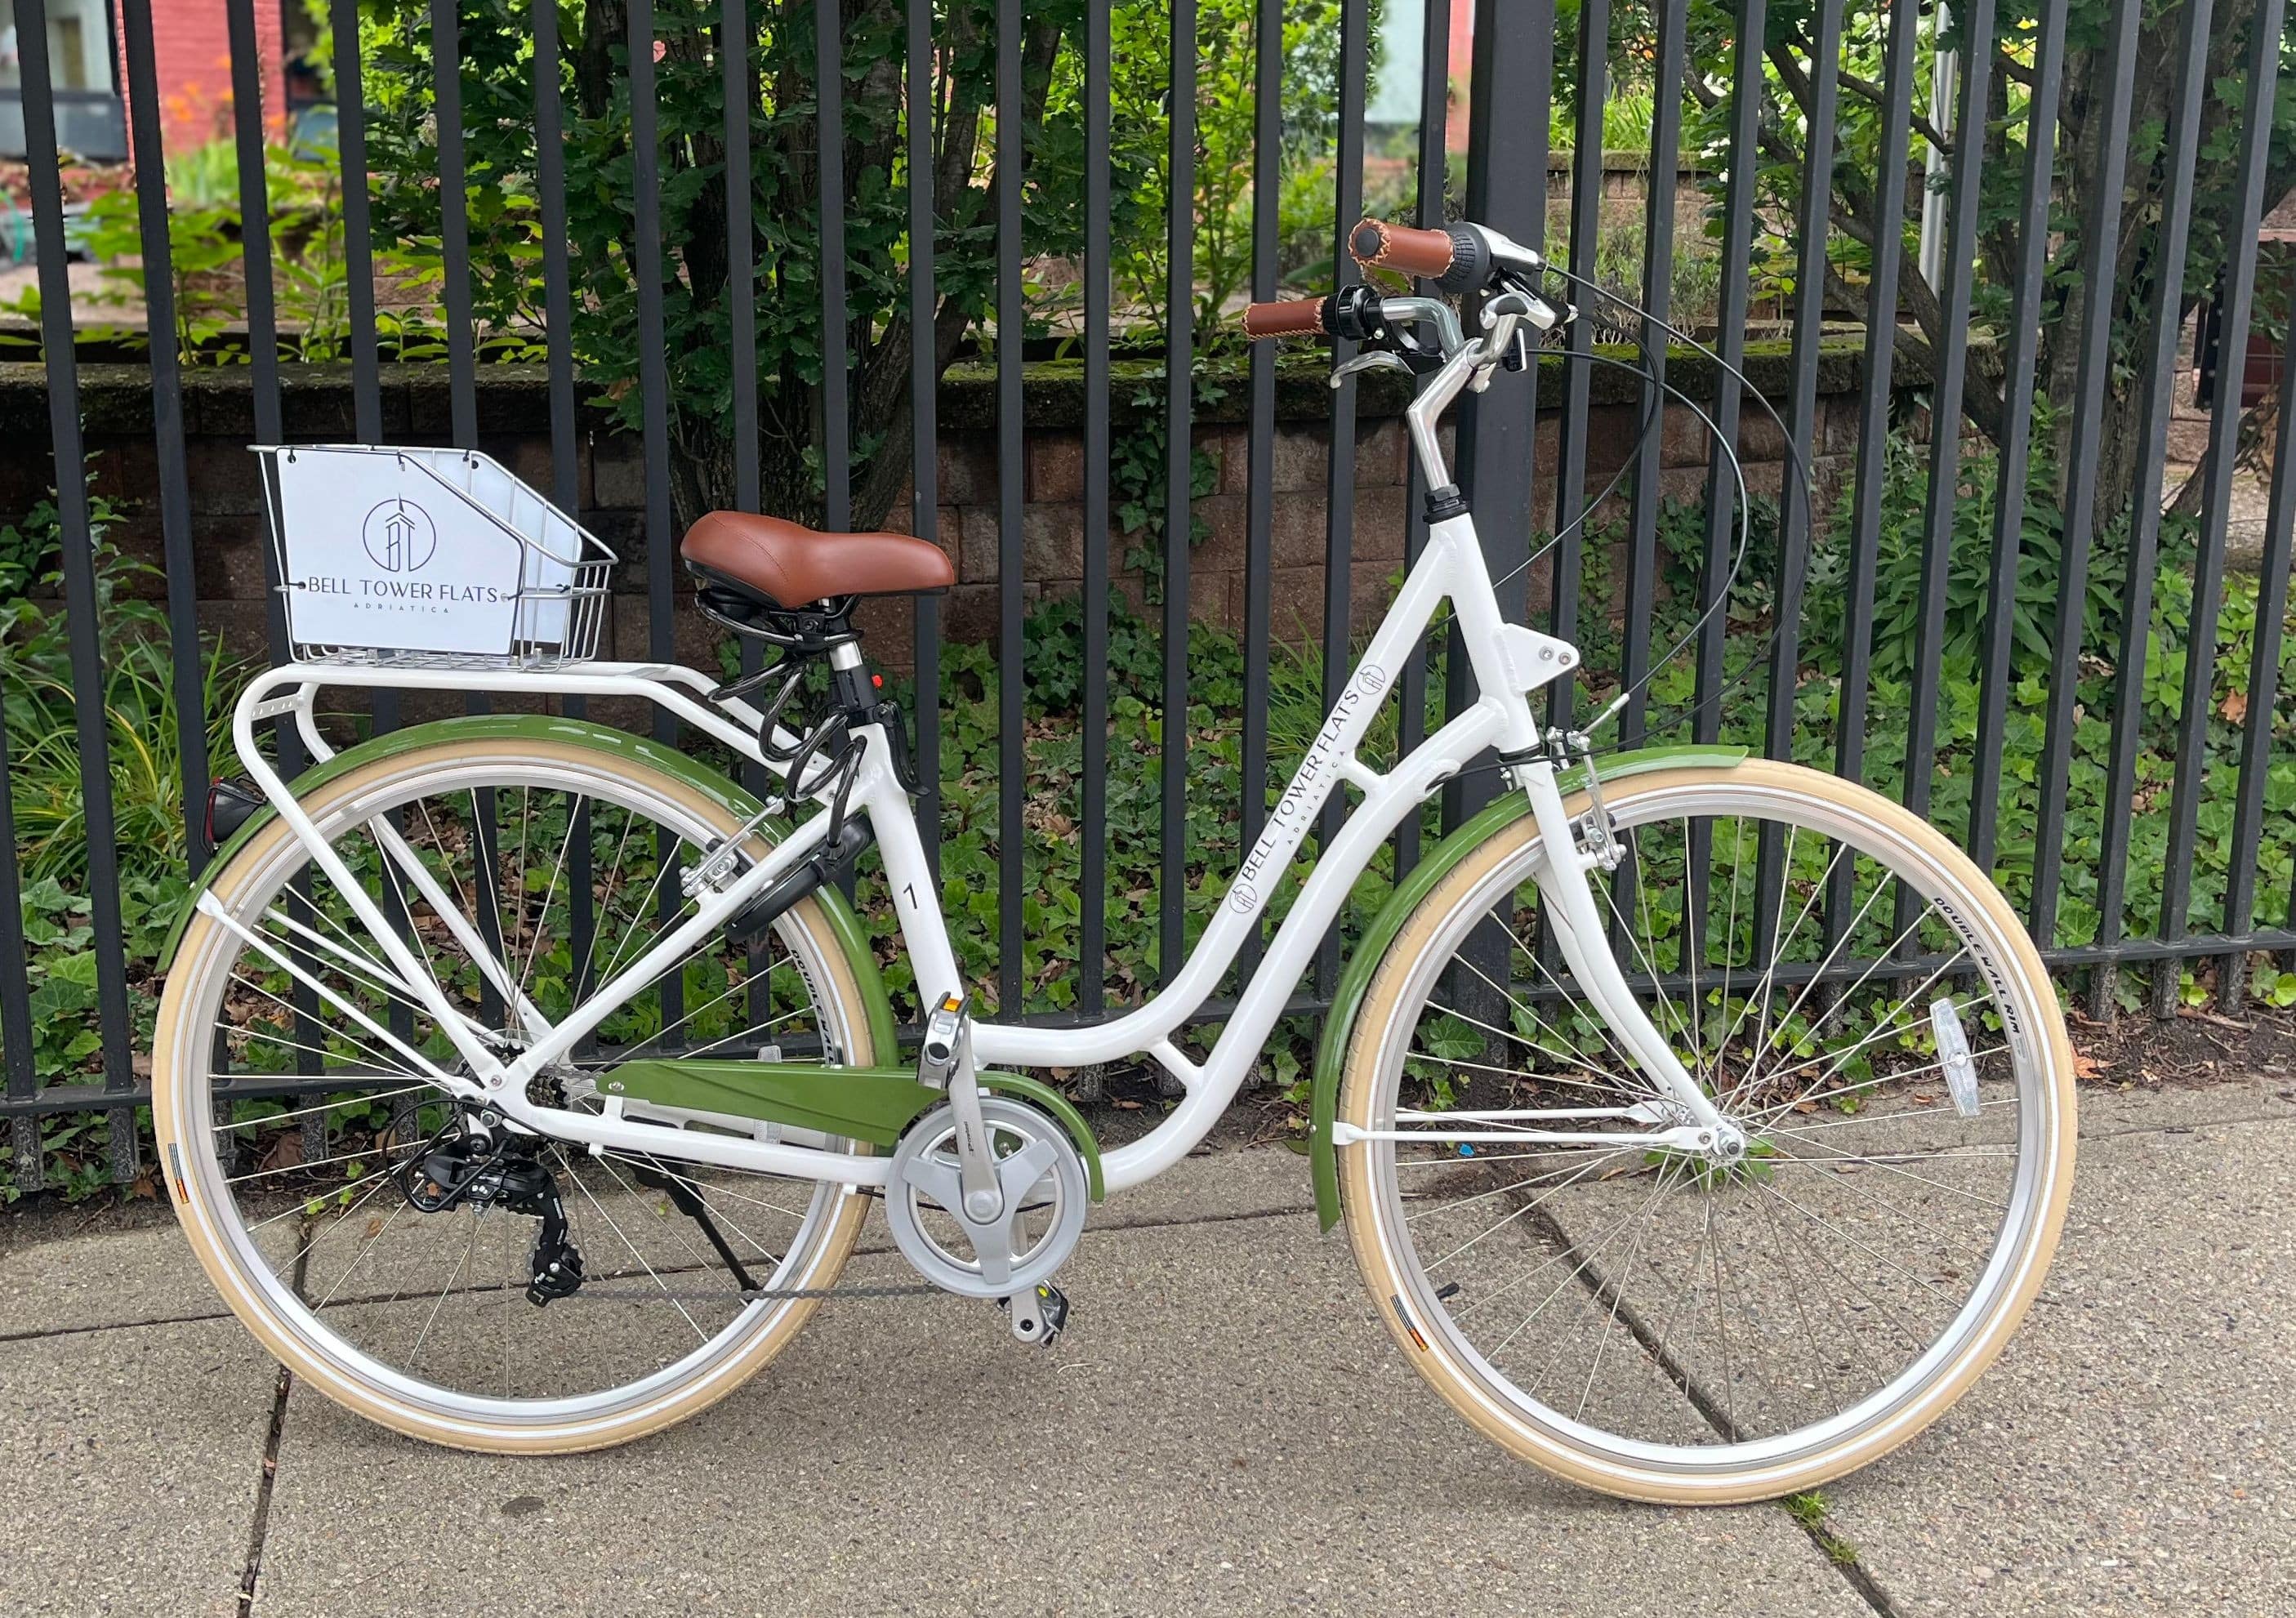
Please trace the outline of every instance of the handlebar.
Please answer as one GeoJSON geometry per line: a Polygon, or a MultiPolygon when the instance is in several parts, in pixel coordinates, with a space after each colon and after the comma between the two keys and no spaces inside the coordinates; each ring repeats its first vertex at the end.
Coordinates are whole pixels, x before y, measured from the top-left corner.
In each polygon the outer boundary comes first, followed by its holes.
{"type": "Polygon", "coordinates": [[[1361,267],[1402,272],[1431,283],[1439,293],[1488,292],[1476,308],[1483,332],[1471,345],[1451,305],[1436,297],[1386,297],[1370,283],[1347,287],[1327,298],[1253,302],[1243,311],[1242,330],[1250,340],[1318,335],[1362,343],[1369,352],[1336,372],[1333,383],[1373,365],[1390,364],[1423,375],[1474,348],[1470,384],[1480,392],[1499,364],[1520,370],[1530,358],[1520,330],[1525,324],[1543,333],[1575,313],[1550,303],[1535,290],[1545,262],[1538,254],[1484,226],[1465,222],[1424,230],[1365,218],[1348,235],[1349,251],[1361,267]],[[1413,327],[1432,326],[1435,343],[1411,335],[1413,327]]]}
{"type": "Polygon", "coordinates": [[[1447,276],[1463,256],[1471,259],[1477,257],[1475,244],[1466,233],[1409,227],[1365,218],[1349,234],[1349,252],[1363,268],[1388,268],[1419,277],[1439,279],[1447,276]]]}
{"type": "Polygon", "coordinates": [[[1484,290],[1510,278],[1536,277],[1546,267],[1542,256],[1487,226],[1464,220],[1437,229],[1422,229],[1365,218],[1349,234],[1350,256],[1365,269],[1383,268],[1435,281],[1438,291],[1453,295],[1484,290]]]}
{"type": "Polygon", "coordinates": [[[1253,302],[1247,307],[1242,316],[1242,329],[1247,338],[1254,341],[1270,338],[1327,335],[1332,330],[1329,307],[1333,300],[1326,298],[1253,302]]]}

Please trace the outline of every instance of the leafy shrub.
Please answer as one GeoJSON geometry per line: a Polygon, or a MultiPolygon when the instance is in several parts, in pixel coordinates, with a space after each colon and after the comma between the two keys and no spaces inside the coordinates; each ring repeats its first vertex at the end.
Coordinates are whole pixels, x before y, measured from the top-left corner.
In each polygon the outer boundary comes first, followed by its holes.
{"type": "MultiPolygon", "coordinates": [[[[16,529],[0,529],[0,688],[12,752],[9,776],[23,886],[22,920],[29,952],[35,1067],[44,1082],[81,1081],[100,1071],[96,951],[90,916],[85,797],[61,574],[49,567],[58,546],[52,505],[16,529]]],[[[172,657],[163,610],[127,592],[152,570],[122,555],[101,538],[117,515],[100,499],[93,506],[98,540],[96,610],[104,637],[103,708],[132,1024],[136,1048],[147,1050],[160,986],[153,973],[157,956],[189,892],[172,657]]],[[[49,1180],[90,1187],[102,1176],[102,1130],[62,1115],[42,1121],[49,1180]]],[[[209,639],[198,652],[209,756],[227,758],[229,708],[246,671],[209,639]]],[[[0,1179],[0,1196],[12,1195],[10,1180],[0,1179]]]]}

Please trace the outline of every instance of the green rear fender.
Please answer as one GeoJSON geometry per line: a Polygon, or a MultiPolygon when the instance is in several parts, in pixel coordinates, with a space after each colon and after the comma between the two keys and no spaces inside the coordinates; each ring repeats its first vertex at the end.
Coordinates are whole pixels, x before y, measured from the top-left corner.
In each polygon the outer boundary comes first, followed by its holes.
{"type": "MultiPolygon", "coordinates": [[[[336,779],[374,762],[434,746],[474,742],[546,742],[579,748],[673,778],[712,801],[738,824],[758,813],[761,803],[735,782],[674,750],[619,730],[570,718],[543,715],[493,714],[452,718],[377,735],[311,768],[291,783],[290,793],[299,802],[336,779]]],[[[887,993],[860,921],[840,892],[832,885],[814,895],[860,990],[875,1061],[897,1060],[897,1028],[887,993]]],[[[200,895],[276,814],[266,805],[218,847],[176,920],[160,957],[162,973],[170,967],[200,895]]],[[[768,844],[788,829],[770,821],[754,835],[768,844]]]]}
{"type": "MultiPolygon", "coordinates": [[[[1478,846],[1531,813],[1527,797],[1511,791],[1459,827],[1422,858],[1393,892],[1358,944],[1343,973],[1320,1036],[1312,1081],[1312,1129],[1310,1153],[1318,1219],[1326,1231],[1340,1220],[1341,1210],[1333,1129],[1345,1055],[1364,999],[1387,949],[1420,901],[1478,846]]],[[[1604,782],[1674,768],[1732,768],[1748,756],[1747,749],[1715,745],[1649,748],[1598,759],[1596,775],[1604,782]]],[[[1566,795],[1585,785],[1585,766],[1563,771],[1559,782],[1566,795]]]]}

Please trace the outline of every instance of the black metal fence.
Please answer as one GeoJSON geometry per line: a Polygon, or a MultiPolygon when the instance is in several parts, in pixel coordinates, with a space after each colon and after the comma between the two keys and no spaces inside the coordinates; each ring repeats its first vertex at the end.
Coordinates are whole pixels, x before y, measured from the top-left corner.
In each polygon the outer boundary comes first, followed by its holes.
{"type": "MultiPolygon", "coordinates": [[[[2068,27],[2069,0],[1959,6],[1943,30],[1915,0],[1822,1],[1782,24],[1762,1],[1476,0],[1464,109],[1450,106],[1452,0],[1390,1],[1374,39],[1369,0],[1257,1],[1250,290],[1277,295],[1286,21],[1335,29],[1328,275],[1354,279],[1340,242],[1363,205],[1374,51],[1419,57],[1422,118],[1387,146],[1419,223],[1448,206],[1603,279],[1606,108],[1637,92],[1650,107],[1636,300],[1653,319],[1693,318],[1742,366],[1758,303],[1784,338],[1778,405],[1796,443],[1818,440],[1821,373],[1854,365],[1855,466],[1840,512],[1786,499],[1763,520],[1748,609],[1706,624],[1688,653],[1695,706],[1664,733],[1746,735],[1890,787],[2005,875],[2054,964],[2114,1006],[2115,968],[2149,963],[2158,1012],[2186,975],[2235,993],[2249,956],[2292,948],[2296,742],[2281,684],[2296,468],[2284,365],[2262,406],[2220,386],[2197,482],[2163,522],[2181,337],[2197,295],[2237,376],[2253,331],[2284,340],[2294,279],[2259,250],[2258,227],[2292,177],[2276,126],[2287,53],[2283,0],[2110,0],[2103,36],[2068,27]],[[1677,265],[1703,249],[1678,219],[1685,171],[1716,175],[1711,308],[1676,308],[1677,265]],[[2269,457],[2270,510],[2226,615],[2239,461],[2269,457]],[[1909,581],[1909,657],[1878,669],[1895,568],[1909,581]],[[1568,127],[1571,204],[1550,219],[1550,147],[1568,127]],[[1464,189],[1446,201],[1449,123],[1464,112],[1464,189]],[[1913,263],[1915,218],[1931,207],[1943,251],[1913,263]]],[[[756,508],[759,466],[759,246],[781,222],[755,218],[759,48],[810,23],[816,149],[770,152],[773,165],[812,164],[817,211],[819,514],[832,529],[882,423],[858,420],[847,362],[855,273],[904,275],[909,326],[944,319],[940,271],[957,235],[994,237],[981,361],[993,366],[998,471],[996,629],[1000,666],[1019,670],[1029,606],[1023,541],[1033,127],[1072,115],[1080,165],[1084,375],[1078,1015],[1101,1014],[1108,944],[1113,220],[1134,196],[1111,164],[1112,28],[1165,29],[1162,702],[1185,712],[1189,696],[1192,428],[1197,359],[1198,0],[1112,8],[1094,0],[1057,48],[1081,68],[1072,114],[1035,101],[1023,0],[906,0],[906,72],[856,78],[855,37],[898,9],[865,0],[658,11],[657,0],[584,11],[586,37],[562,38],[557,0],[532,0],[533,61],[561,66],[617,32],[607,59],[627,85],[636,428],[642,444],[652,655],[671,657],[676,424],[667,308],[685,295],[664,243],[666,180],[723,186],[729,358],[725,406],[738,505],[756,508]],[[901,164],[927,175],[944,160],[954,75],[983,71],[980,218],[951,220],[928,185],[908,188],[902,270],[848,254],[849,125],[902,119],[901,164]],[[723,129],[660,127],[660,71],[700,52],[722,78],[723,129]],[[696,143],[722,142],[722,161],[698,163],[696,143]]],[[[59,965],[28,936],[12,793],[0,793],[0,1047],[19,1187],[40,1184],[44,1130],[61,1117],[100,1113],[112,1171],[135,1170],[149,967],[123,932],[100,612],[44,0],[16,0],[69,659],[84,795],[86,938],[73,975],[96,1039],[56,1058],[34,1027],[59,965]]],[[[1591,322],[1546,366],[1505,379],[1464,410],[1457,454],[1512,613],[1611,637],[1604,679],[1631,684],[1669,641],[1667,612],[1722,589],[1738,533],[1718,447],[1690,518],[1644,455],[1626,480],[1622,518],[1595,530],[1580,522],[1605,355],[1591,322]],[[1543,571],[1518,572],[1536,534],[1565,536],[1543,571]]],[[[171,629],[185,839],[201,865],[207,752],[181,365],[150,0],[119,0],[122,53],[145,271],[156,493],[171,629]]],[[[470,123],[457,0],[429,0],[444,365],[453,440],[474,448],[485,424],[477,379],[497,334],[480,315],[466,132],[499,129],[509,111],[491,100],[470,123]]],[[[553,493],[574,505],[586,386],[570,255],[566,76],[532,73],[530,175],[553,493]]],[[[382,438],[382,316],[366,108],[380,103],[358,6],[332,0],[332,70],[353,426],[382,438]]],[[[285,435],[255,0],[229,0],[247,365],[258,441],[285,435]]],[[[1277,359],[1266,344],[1248,362],[1247,586],[1242,606],[1242,778],[1269,775],[1277,359]]],[[[1358,400],[1352,384],[1331,396],[1324,599],[1324,700],[1338,686],[1350,632],[1358,400]]],[[[1644,331],[1637,413],[1667,415],[1660,379],[1702,390],[1726,438],[1752,430],[1737,377],[1644,331]]],[[[914,532],[938,535],[936,400],[946,355],[914,341],[907,385],[914,532]]],[[[1023,793],[999,796],[999,937],[1024,936],[1023,793]]],[[[1160,853],[1186,866],[1187,732],[1165,730],[1160,853]]],[[[1464,701],[1463,659],[1420,663],[1401,682],[1401,742],[1421,734],[1431,682],[1464,701]]],[[[1000,773],[1026,773],[1024,680],[999,686],[1000,773]]],[[[943,628],[930,600],[914,620],[918,686],[939,689],[943,628]]],[[[927,825],[939,824],[942,736],[926,703],[920,741],[927,825]]],[[[1187,929],[1184,883],[1158,900],[1159,958],[1177,962],[1187,929]]],[[[1553,693],[1553,716],[1584,718],[1588,681],[1553,693]]],[[[1447,818],[1491,790],[1488,776],[1447,788],[1447,818]]],[[[1006,1005],[1024,998],[1018,949],[998,965],[1006,1005]]],[[[1326,950],[1303,1006],[1332,988],[1340,943],[1326,950]]],[[[1639,694],[1625,740],[1663,717],[1639,694]]],[[[1245,844],[1259,834],[1262,793],[1245,792],[1245,844]]]]}

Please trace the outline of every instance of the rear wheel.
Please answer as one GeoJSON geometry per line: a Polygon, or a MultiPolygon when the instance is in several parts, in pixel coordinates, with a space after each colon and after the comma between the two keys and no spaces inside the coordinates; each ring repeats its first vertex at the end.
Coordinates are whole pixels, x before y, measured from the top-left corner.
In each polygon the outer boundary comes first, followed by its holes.
{"type": "Polygon", "coordinates": [[[1734,1162],[1615,1140],[1674,1121],[1539,936],[1540,839],[1527,816],[1471,852],[1414,909],[1376,973],[1349,1044],[1339,1119],[1382,1137],[1341,1146],[1342,1186],[1356,1256],[1390,1326],[1414,1366],[1461,1413],[1514,1453],[1593,1489],[1651,1500],[1715,1503],[1777,1496],[1839,1476],[1903,1441],[1942,1412],[1997,1351],[2037,1290],[2063,1217],[2074,1150],[2071,1055],[2053,989],[2016,916],[1972,865],[1933,829],[1874,794],[1815,770],[1752,762],[1635,777],[1607,793],[1626,858],[1612,880],[1596,872],[1616,958],[1655,1024],[1749,1146],[1734,1162]]]}
{"type": "MultiPolygon", "coordinates": [[[[589,1151],[509,1131],[422,1079],[414,1051],[452,1071],[452,1043],[382,964],[384,953],[282,823],[273,822],[236,854],[211,887],[222,916],[193,916],[160,1007],[154,1052],[155,1124],[184,1230],[232,1309],[296,1375],[353,1409],[415,1437],[488,1451],[565,1451],[618,1443],[660,1428],[723,1396],[780,1351],[817,1305],[812,1299],[751,1299],[745,1291],[831,1286],[852,1250],[868,1203],[840,1186],[678,1163],[676,1130],[751,1126],[661,1113],[662,1154],[589,1151]]],[[[740,822],[705,793],[642,763],[559,741],[441,743],[376,761],[327,784],[302,806],[463,1014],[513,1047],[524,1035],[517,998],[553,1021],[693,911],[677,875],[740,822]],[[375,828],[396,825],[429,883],[396,862],[375,828]]],[[[595,1049],[538,1080],[551,1104],[594,1110],[594,1072],[635,1055],[750,1054],[767,1045],[862,1065],[874,1060],[864,996],[824,913],[808,899],[748,949],[710,940],[603,1025],[595,1049]]]]}

